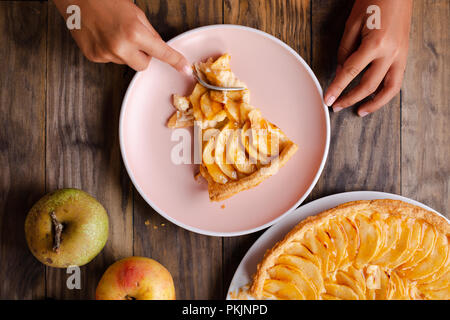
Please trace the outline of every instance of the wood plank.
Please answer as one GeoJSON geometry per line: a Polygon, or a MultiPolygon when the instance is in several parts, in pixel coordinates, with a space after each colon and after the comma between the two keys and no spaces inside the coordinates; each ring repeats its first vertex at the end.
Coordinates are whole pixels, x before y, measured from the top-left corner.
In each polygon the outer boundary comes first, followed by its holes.
{"type": "MultiPolygon", "coordinates": [[[[176,289],[177,299],[219,299],[223,298],[222,273],[222,242],[221,238],[203,236],[185,230],[167,221],[158,214],[139,196],[138,192],[134,190],[134,254],[150,257],[162,263],[171,273],[174,279],[176,289]]],[[[199,1],[181,0],[161,0],[159,1],[137,1],[137,3],[146,13],[150,21],[161,35],[163,39],[167,40],[184,31],[198,26],[222,22],[222,2],[206,0],[199,1]]]]}
{"type": "Polygon", "coordinates": [[[263,1],[253,0],[224,0],[224,23],[244,25],[264,31],[280,39],[288,44],[295,50],[309,63],[310,59],[310,0],[267,0],[263,1]]]}
{"type": "Polygon", "coordinates": [[[104,205],[109,215],[110,233],[108,241],[103,251],[91,262],[82,268],[82,290],[67,290],[66,285],[67,273],[63,270],[48,268],[47,273],[48,296],[57,299],[70,299],[74,298],[93,299],[97,283],[107,267],[117,259],[132,255],[132,242],[133,238],[132,219],[131,185],[122,165],[118,139],[118,120],[122,99],[132,74],[127,67],[109,64],[94,64],[85,59],[68,32],[63,19],[59,14],[52,2],[49,1],[48,40],[47,114],[47,189],[52,190],[65,187],[73,187],[82,189],[94,196],[104,205]]]}
{"type": "MultiPolygon", "coordinates": [[[[400,95],[397,95],[390,103],[377,112],[362,119],[357,116],[355,107],[349,108],[338,113],[330,112],[331,124],[331,139],[328,159],[321,177],[308,200],[319,198],[331,194],[348,191],[361,190],[382,191],[396,193],[400,193],[400,95]]],[[[351,0],[340,1],[326,0],[312,1],[312,68],[325,91],[334,77],[336,65],[336,53],[344,29],[344,25],[353,3],[351,0]]]]}
{"type": "Polygon", "coordinates": [[[0,80],[0,148],[0,162],[2,167],[0,174],[0,299],[37,299],[45,297],[45,267],[33,257],[26,244],[24,232],[24,220],[30,208],[45,192],[45,109],[46,29],[44,28],[47,17],[47,3],[5,1],[0,3],[0,69],[2,73],[0,80]]]}
{"type": "Polygon", "coordinates": [[[161,36],[166,41],[185,31],[198,27],[206,25],[222,23],[222,0],[137,0],[135,2],[146,14],[150,22],[161,36]]]}
{"type": "MultiPolygon", "coordinates": [[[[285,42],[300,54],[308,64],[310,61],[310,45],[311,41],[310,18],[310,0],[272,0],[262,1],[240,0],[225,0],[224,5],[224,23],[244,25],[259,29],[273,35],[285,42]]],[[[227,238],[223,238],[224,270],[224,290],[227,290],[235,271],[245,254],[251,246],[262,233],[263,231],[244,236],[227,238]]]]}
{"type": "Polygon", "coordinates": [[[450,118],[449,99],[450,37],[448,32],[450,25],[450,2],[446,0],[435,1],[427,0],[425,1],[414,1],[409,57],[404,82],[402,100],[402,194],[422,202],[450,217],[450,145],[449,141],[450,133],[450,127],[448,123],[450,118]]]}

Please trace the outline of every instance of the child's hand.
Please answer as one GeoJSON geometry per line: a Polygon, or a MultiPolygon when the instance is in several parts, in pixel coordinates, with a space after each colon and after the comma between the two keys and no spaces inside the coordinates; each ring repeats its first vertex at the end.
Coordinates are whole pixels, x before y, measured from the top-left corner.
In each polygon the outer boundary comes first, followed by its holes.
{"type": "Polygon", "coordinates": [[[377,110],[390,101],[400,90],[406,65],[409,39],[409,34],[412,6],[412,0],[356,0],[351,13],[347,21],[338,52],[338,65],[335,78],[329,87],[325,95],[326,104],[333,107],[335,113],[358,102],[376,92],[374,98],[359,107],[358,114],[364,116],[377,110]],[[380,7],[381,29],[368,29],[366,22],[369,15],[365,12],[370,5],[376,5],[380,7]],[[358,85],[345,95],[341,96],[342,92],[359,73],[368,67],[358,85]]]}
{"type": "Polygon", "coordinates": [[[171,65],[178,71],[190,74],[191,70],[190,64],[184,56],[166,44],[151,25],[142,11],[129,0],[54,0],[56,5],[63,16],[67,18],[66,8],[72,4],[79,5],[81,13],[81,30],[71,30],[72,36],[86,57],[93,62],[125,64],[138,71],[146,69],[152,56],[171,65]]]}

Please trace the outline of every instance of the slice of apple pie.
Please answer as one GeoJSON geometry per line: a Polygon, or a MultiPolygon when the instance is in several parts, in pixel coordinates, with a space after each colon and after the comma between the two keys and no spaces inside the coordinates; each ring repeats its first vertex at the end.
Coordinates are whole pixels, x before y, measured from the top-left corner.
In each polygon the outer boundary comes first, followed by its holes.
{"type": "Polygon", "coordinates": [[[230,68],[230,57],[227,53],[215,60],[209,58],[206,62],[198,64],[198,68],[212,85],[223,87],[245,87],[240,91],[218,91],[210,90],[198,83],[189,97],[173,96],[173,104],[177,110],[169,119],[167,124],[169,128],[176,128],[189,127],[195,125],[201,130],[201,155],[200,174],[208,183],[209,196],[212,201],[220,201],[226,199],[239,192],[256,186],[264,180],[277,172],[297,150],[297,145],[293,142],[277,127],[264,118],[259,110],[250,105],[250,94],[245,84],[236,78],[230,68]]]}
{"type": "Polygon", "coordinates": [[[449,248],[450,224],[442,217],[434,213],[401,201],[391,200],[373,200],[349,202],[306,219],[300,223],[267,253],[258,267],[250,289],[251,295],[258,299],[423,299],[450,299],[450,263],[449,248]]]}

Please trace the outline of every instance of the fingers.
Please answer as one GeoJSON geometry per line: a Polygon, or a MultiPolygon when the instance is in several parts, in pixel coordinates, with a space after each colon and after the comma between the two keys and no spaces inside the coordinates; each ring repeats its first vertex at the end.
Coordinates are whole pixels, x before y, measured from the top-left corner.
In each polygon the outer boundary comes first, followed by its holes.
{"type": "Polygon", "coordinates": [[[391,64],[383,59],[373,61],[369,69],[365,72],[359,84],[347,94],[339,98],[333,105],[333,111],[336,112],[353,105],[362,100],[371,94],[375,92],[385,77],[391,65],[391,64]]]}
{"type": "Polygon", "coordinates": [[[116,57],[112,57],[110,60],[110,62],[121,65],[126,64],[122,59],[116,57]]]}
{"type": "Polygon", "coordinates": [[[147,19],[144,13],[138,15],[138,19],[147,30],[150,35],[141,39],[142,50],[149,55],[169,64],[174,67],[177,71],[182,72],[189,76],[192,75],[192,69],[189,63],[185,57],[180,53],[169,46],[163,41],[161,37],[153,27],[147,19]]]}
{"type": "Polygon", "coordinates": [[[145,53],[135,48],[134,50],[131,50],[125,55],[126,59],[124,60],[128,66],[137,71],[142,71],[146,69],[151,59],[152,58],[145,53]]]}
{"type": "MultiPolygon", "coordinates": [[[[106,52],[103,50],[100,52],[102,53],[95,55],[100,58],[97,59],[105,60],[100,62],[108,63],[111,62],[117,64],[126,64],[122,58],[120,58],[120,57],[108,52],[106,52]]],[[[99,62],[97,61],[92,61],[95,62],[99,62]]]]}
{"type": "Polygon", "coordinates": [[[403,67],[397,65],[393,65],[386,75],[384,82],[383,88],[372,100],[367,102],[361,106],[358,110],[358,115],[363,117],[379,109],[386,104],[400,91],[403,78],[404,71],[403,67]]]}
{"type": "Polygon", "coordinates": [[[121,58],[102,49],[97,47],[98,46],[94,46],[90,48],[87,48],[83,47],[82,50],[83,53],[88,60],[97,63],[108,63],[110,62],[118,64],[124,64],[124,62],[121,58]]]}
{"type": "Polygon", "coordinates": [[[344,32],[338,50],[337,59],[339,67],[340,65],[341,67],[350,55],[357,47],[360,34],[361,30],[361,23],[352,23],[350,24],[346,24],[344,32]]]}
{"type": "Polygon", "coordinates": [[[153,27],[147,19],[145,15],[141,10],[137,16],[139,20],[148,30],[153,36],[157,38],[161,38],[161,37],[153,27]]]}
{"type": "Polygon", "coordinates": [[[362,44],[357,51],[350,55],[350,56],[345,62],[342,67],[337,73],[335,78],[329,87],[325,96],[325,101],[328,106],[332,106],[336,99],[340,96],[342,92],[359,73],[375,58],[373,50],[370,50],[369,46],[362,44]]]}
{"type": "Polygon", "coordinates": [[[177,71],[182,72],[188,75],[192,75],[192,70],[190,65],[187,59],[180,53],[172,48],[163,41],[160,37],[156,37],[148,31],[148,27],[144,27],[147,31],[138,40],[138,44],[142,50],[148,55],[156,58],[174,67],[177,71]]]}

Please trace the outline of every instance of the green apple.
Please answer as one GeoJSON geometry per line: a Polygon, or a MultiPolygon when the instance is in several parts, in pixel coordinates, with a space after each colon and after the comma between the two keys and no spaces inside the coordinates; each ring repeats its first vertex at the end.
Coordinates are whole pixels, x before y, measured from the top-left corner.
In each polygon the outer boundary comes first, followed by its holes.
{"type": "Polygon", "coordinates": [[[33,255],[41,262],[51,267],[64,268],[71,266],[81,266],[87,264],[103,249],[108,237],[108,215],[103,206],[94,198],[82,190],[74,189],[61,189],[44,196],[32,207],[25,220],[25,232],[27,243],[33,255]]]}

